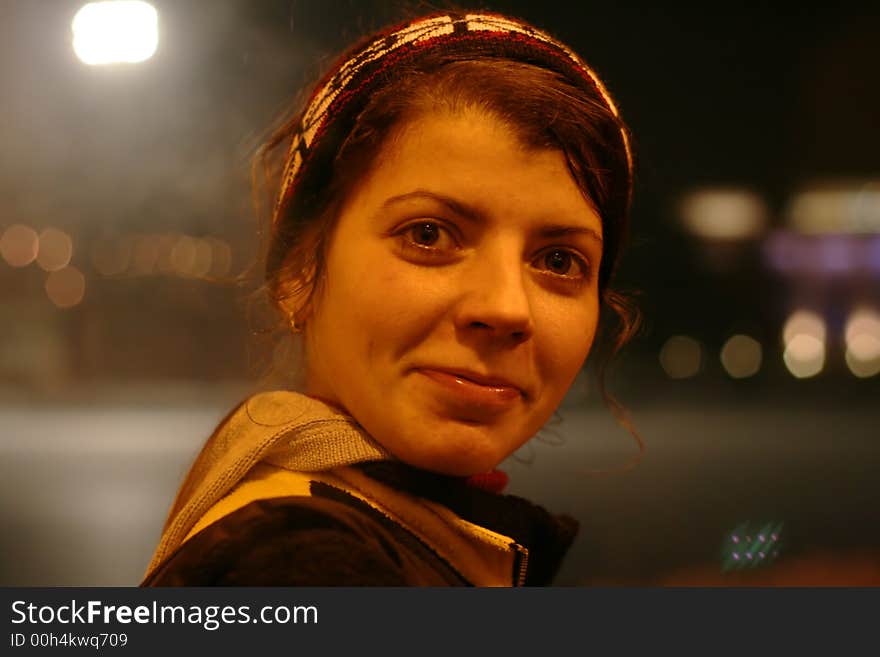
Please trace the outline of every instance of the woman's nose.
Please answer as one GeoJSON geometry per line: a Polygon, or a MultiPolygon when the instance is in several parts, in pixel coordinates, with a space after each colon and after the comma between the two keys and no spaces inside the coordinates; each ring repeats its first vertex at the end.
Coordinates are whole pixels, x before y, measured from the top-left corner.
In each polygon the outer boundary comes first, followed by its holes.
{"type": "Polygon", "coordinates": [[[533,333],[532,305],[527,285],[526,273],[520,258],[481,256],[477,255],[472,266],[462,273],[462,293],[460,297],[456,315],[457,328],[493,338],[518,343],[526,341],[533,333]]]}

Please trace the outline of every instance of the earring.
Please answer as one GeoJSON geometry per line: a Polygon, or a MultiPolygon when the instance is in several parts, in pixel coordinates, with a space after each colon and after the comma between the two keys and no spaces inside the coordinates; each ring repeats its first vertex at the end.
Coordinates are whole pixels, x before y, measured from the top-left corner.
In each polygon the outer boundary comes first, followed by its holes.
{"type": "Polygon", "coordinates": [[[295,315],[290,315],[288,322],[292,332],[295,334],[303,333],[303,325],[298,325],[294,316],[295,315]]]}

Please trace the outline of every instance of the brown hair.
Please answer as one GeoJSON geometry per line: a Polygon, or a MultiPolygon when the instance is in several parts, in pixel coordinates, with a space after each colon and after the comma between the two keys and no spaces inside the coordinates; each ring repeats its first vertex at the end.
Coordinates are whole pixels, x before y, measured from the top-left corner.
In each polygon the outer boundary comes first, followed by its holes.
{"type": "MultiPolygon", "coordinates": [[[[603,256],[599,272],[599,286],[602,309],[596,356],[598,387],[608,407],[643,447],[619,403],[606,391],[605,376],[608,363],[636,333],[639,315],[629,297],[612,289],[610,284],[621,257],[627,235],[631,186],[629,154],[621,135],[627,129],[598,92],[591,93],[556,72],[527,63],[494,57],[458,57],[445,53],[401,65],[359,113],[349,134],[339,135],[333,158],[321,164],[320,184],[309,187],[307,203],[296,204],[297,211],[286,210],[270,228],[266,254],[284,248],[280,264],[266,267],[266,289],[273,306],[286,315],[285,302],[296,296],[297,306],[307,310],[292,318],[299,322],[320,292],[326,253],[341,204],[374,161],[384,144],[409,122],[431,112],[457,113],[471,109],[486,112],[504,122],[526,147],[559,149],[564,153],[572,177],[600,215],[603,227],[603,256]]],[[[300,113],[276,130],[256,155],[254,173],[262,173],[270,203],[278,193],[286,145],[303,120],[300,113]]]]}

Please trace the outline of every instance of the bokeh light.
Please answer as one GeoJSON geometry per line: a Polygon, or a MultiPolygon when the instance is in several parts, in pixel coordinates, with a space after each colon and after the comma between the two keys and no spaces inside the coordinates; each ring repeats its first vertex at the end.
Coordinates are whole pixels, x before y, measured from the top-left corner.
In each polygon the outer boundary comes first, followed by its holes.
{"type": "Polygon", "coordinates": [[[173,271],[179,275],[184,276],[188,276],[192,270],[196,259],[196,244],[194,238],[187,236],[179,236],[172,247],[170,255],[171,266],[173,271]]]}
{"type": "Polygon", "coordinates": [[[6,229],[0,239],[0,253],[5,261],[12,267],[25,267],[34,261],[38,254],[39,238],[36,232],[30,227],[19,224],[14,224],[6,229]]]}
{"type": "Polygon", "coordinates": [[[783,343],[786,344],[793,339],[796,335],[803,334],[813,337],[824,343],[826,339],[826,326],[824,321],[821,316],[811,310],[801,309],[793,312],[786,321],[783,328],[783,343]]]}
{"type": "Polygon", "coordinates": [[[227,242],[214,237],[196,237],[174,233],[127,236],[116,238],[105,238],[97,242],[91,251],[92,263],[97,271],[105,276],[117,276],[126,272],[131,275],[165,274],[189,278],[220,277],[227,275],[231,269],[232,251],[227,242]]]}
{"type": "Polygon", "coordinates": [[[69,264],[73,253],[73,243],[71,237],[64,231],[54,228],[48,228],[39,235],[37,261],[40,267],[48,272],[60,270],[69,264]]]}
{"type": "Polygon", "coordinates": [[[696,340],[687,336],[673,336],[668,339],[661,349],[659,358],[661,365],[668,376],[674,379],[682,379],[691,377],[697,374],[700,370],[702,362],[702,345],[696,340]]]}
{"type": "Polygon", "coordinates": [[[179,238],[179,234],[164,234],[157,237],[159,255],[156,264],[156,270],[161,274],[171,275],[176,273],[172,263],[172,251],[179,238]]]}
{"type": "Polygon", "coordinates": [[[192,266],[189,274],[196,277],[204,277],[210,272],[212,265],[213,251],[212,246],[206,239],[195,239],[195,254],[192,266]]]}
{"type": "Polygon", "coordinates": [[[157,236],[151,235],[141,235],[134,239],[132,250],[131,261],[129,267],[129,272],[136,275],[147,275],[153,273],[159,259],[160,240],[157,236]]]}
{"type": "Polygon", "coordinates": [[[48,274],[45,286],[46,293],[51,301],[60,308],[70,308],[80,303],[84,297],[85,291],[85,277],[75,266],[68,266],[48,274]]]}
{"type": "Polygon", "coordinates": [[[757,237],[765,230],[768,214],[766,206],[762,198],[750,190],[742,189],[701,189],[685,195],[680,204],[681,220],[688,231],[702,238],[712,240],[739,240],[757,237]]]}
{"type": "Polygon", "coordinates": [[[154,7],[148,3],[136,0],[109,0],[102,2],[90,3],[82,7],[74,17],[72,24],[74,51],[79,59],[88,65],[102,65],[118,63],[138,63],[150,58],[155,53],[158,42],[158,16],[154,7]]]}
{"type": "Polygon", "coordinates": [[[811,335],[800,333],[795,335],[786,343],[783,355],[784,362],[791,374],[797,378],[808,378],[816,375],[822,371],[825,361],[825,346],[824,342],[811,335]]]}
{"type": "Polygon", "coordinates": [[[720,356],[721,362],[725,370],[732,377],[737,379],[750,377],[756,374],[760,369],[762,361],[762,347],[758,341],[747,335],[738,334],[729,338],[722,348],[720,356]]]}
{"type": "Polygon", "coordinates": [[[231,247],[224,241],[213,237],[210,237],[205,240],[210,244],[212,254],[209,275],[219,277],[226,276],[231,269],[232,255],[231,247]]]}
{"type": "Polygon", "coordinates": [[[812,311],[804,309],[799,309],[792,313],[784,324],[783,331],[783,343],[784,347],[783,358],[785,364],[790,373],[797,378],[808,378],[816,375],[823,370],[825,362],[827,327],[821,316],[812,311]]]}
{"type": "Polygon", "coordinates": [[[161,273],[177,275],[183,277],[201,278],[209,274],[212,269],[215,249],[211,238],[195,238],[191,236],[175,234],[159,236],[160,252],[157,268],[161,273]]]}
{"type": "Polygon", "coordinates": [[[876,237],[866,240],[864,247],[864,258],[868,270],[876,274],[880,272],[880,237],[874,236],[876,237]]]}
{"type": "Polygon", "coordinates": [[[105,238],[95,243],[91,253],[92,263],[95,269],[102,275],[108,277],[117,276],[123,274],[129,266],[132,248],[131,239],[119,239],[105,238]]]}
{"type": "Polygon", "coordinates": [[[845,360],[851,372],[859,378],[867,378],[880,373],[880,314],[874,308],[862,307],[853,311],[847,321],[844,334],[846,347],[845,360]]]}
{"type": "Polygon", "coordinates": [[[880,233],[880,186],[875,180],[860,184],[830,181],[806,188],[793,196],[787,209],[787,221],[797,231],[806,234],[839,233],[880,233]]]}
{"type": "Polygon", "coordinates": [[[827,234],[813,235],[802,235],[797,233],[782,231],[776,231],[765,240],[762,246],[762,253],[768,267],[785,274],[803,274],[829,276],[848,276],[854,273],[871,272],[880,272],[880,236],[874,235],[827,234]]]}

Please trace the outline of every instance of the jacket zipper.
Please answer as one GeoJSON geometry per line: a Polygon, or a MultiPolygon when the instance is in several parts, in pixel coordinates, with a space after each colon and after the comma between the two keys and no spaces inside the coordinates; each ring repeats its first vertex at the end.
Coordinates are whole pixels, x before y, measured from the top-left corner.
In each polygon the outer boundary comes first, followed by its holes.
{"type": "Polygon", "coordinates": [[[526,576],[528,565],[528,550],[522,546],[514,544],[515,548],[518,552],[520,557],[518,561],[518,566],[514,581],[515,581],[515,586],[520,587],[525,585],[526,576]]]}

